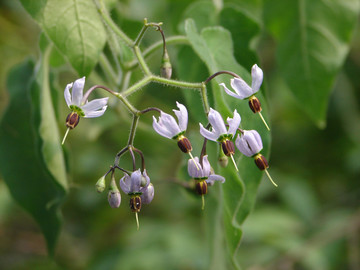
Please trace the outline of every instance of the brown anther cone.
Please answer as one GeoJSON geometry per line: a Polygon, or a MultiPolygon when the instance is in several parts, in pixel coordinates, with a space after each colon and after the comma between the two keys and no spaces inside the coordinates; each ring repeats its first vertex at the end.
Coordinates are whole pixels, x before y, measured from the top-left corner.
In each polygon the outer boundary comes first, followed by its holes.
{"type": "Polygon", "coordinates": [[[80,120],[80,116],[75,112],[71,112],[70,115],[69,113],[66,119],[66,126],[71,129],[75,128],[78,124],[80,120]]]}
{"type": "Polygon", "coordinates": [[[249,106],[254,113],[257,113],[262,111],[261,104],[258,98],[254,96],[253,96],[249,98],[249,106]]]}
{"type": "Polygon", "coordinates": [[[197,192],[199,195],[203,195],[207,194],[207,182],[204,180],[200,181],[196,181],[195,188],[197,192]]]}
{"type": "Polygon", "coordinates": [[[131,197],[130,200],[130,208],[132,212],[140,212],[142,204],[141,203],[141,197],[139,196],[134,196],[136,197],[131,197]]]}
{"type": "Polygon", "coordinates": [[[269,167],[268,163],[266,159],[263,155],[259,154],[257,154],[254,159],[255,163],[260,170],[264,170],[268,168],[269,168],[269,167]]]}
{"type": "Polygon", "coordinates": [[[192,150],[192,146],[188,138],[184,136],[183,135],[180,139],[179,137],[178,143],[177,141],[178,146],[181,150],[182,152],[187,153],[191,152],[192,150]]]}
{"type": "Polygon", "coordinates": [[[235,149],[234,144],[233,142],[227,139],[221,143],[222,149],[224,153],[226,156],[230,156],[234,154],[235,153],[235,149]]]}

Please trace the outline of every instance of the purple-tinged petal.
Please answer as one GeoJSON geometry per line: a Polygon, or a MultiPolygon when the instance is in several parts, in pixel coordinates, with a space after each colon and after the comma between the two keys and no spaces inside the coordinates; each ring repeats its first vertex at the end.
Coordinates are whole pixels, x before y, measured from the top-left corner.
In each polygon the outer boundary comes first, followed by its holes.
{"type": "Polygon", "coordinates": [[[199,162],[199,158],[198,157],[194,157],[194,159],[189,159],[188,162],[188,173],[191,177],[195,178],[199,178],[202,177],[202,168],[199,162]],[[196,165],[194,164],[195,159],[196,165]],[[196,167],[197,164],[198,167],[196,167]]]}
{"type": "Polygon", "coordinates": [[[153,115],[153,127],[156,132],[162,136],[171,139],[173,137],[171,131],[170,131],[164,126],[162,124],[159,119],[159,123],[153,115]]]}
{"type": "Polygon", "coordinates": [[[114,191],[110,190],[108,194],[108,199],[109,205],[113,208],[118,208],[120,206],[121,202],[121,196],[119,191],[114,191]]]}
{"type": "Polygon", "coordinates": [[[244,99],[252,95],[253,93],[253,91],[249,85],[241,78],[236,78],[231,79],[231,85],[234,90],[238,93],[238,98],[240,99],[244,99]]]}
{"type": "Polygon", "coordinates": [[[85,77],[82,77],[74,82],[72,89],[72,104],[80,107],[81,106],[81,102],[83,97],[83,90],[85,83],[85,77]]]}
{"type": "Polygon", "coordinates": [[[208,177],[210,174],[211,168],[210,164],[208,160],[208,155],[204,155],[206,156],[203,156],[202,163],[203,173],[203,177],[208,177]]]}
{"type": "Polygon", "coordinates": [[[173,137],[181,132],[180,128],[174,117],[166,113],[162,112],[161,113],[161,114],[159,122],[164,126],[171,132],[172,136],[173,137]]]}
{"type": "Polygon", "coordinates": [[[72,89],[73,83],[69,83],[71,84],[67,84],[66,89],[65,87],[64,94],[65,100],[67,104],[68,108],[71,104],[72,106],[71,99],[70,89],[71,87],[72,89]]]}
{"type": "Polygon", "coordinates": [[[99,117],[103,115],[107,108],[107,106],[104,106],[101,110],[95,111],[84,112],[85,114],[84,118],[94,118],[99,117]]]}
{"type": "Polygon", "coordinates": [[[218,136],[218,137],[223,134],[227,134],[227,132],[225,124],[222,117],[219,112],[211,108],[210,109],[208,119],[213,129],[213,133],[214,131],[218,136]]]}
{"type": "Polygon", "coordinates": [[[81,107],[81,108],[84,112],[86,114],[89,112],[96,111],[102,109],[107,103],[109,98],[107,96],[106,98],[96,99],[93,100],[89,102],[82,106],[81,107]]]}
{"type": "Polygon", "coordinates": [[[216,132],[213,131],[211,132],[205,128],[203,126],[201,123],[199,123],[200,127],[200,134],[204,137],[208,139],[208,140],[217,141],[217,140],[219,136],[216,132]]]}
{"type": "Polygon", "coordinates": [[[188,119],[188,112],[185,106],[181,104],[178,102],[176,102],[177,106],[180,109],[178,110],[173,110],[176,115],[178,119],[179,125],[181,131],[185,131],[187,129],[188,119]]]}
{"type": "Polygon", "coordinates": [[[252,152],[247,143],[243,138],[243,135],[241,138],[238,134],[238,136],[235,142],[236,147],[238,148],[240,152],[246,156],[250,157],[257,153],[254,153],[252,152]]]}
{"type": "Polygon", "coordinates": [[[238,149],[245,155],[249,157],[253,156],[260,152],[261,151],[263,147],[262,143],[261,138],[257,131],[253,130],[247,131],[246,129],[240,138],[239,135],[235,143],[238,149]]]}
{"type": "Polygon", "coordinates": [[[146,170],[145,168],[142,174],[142,178],[141,176],[142,179],[145,178],[145,182],[146,180],[144,187],[141,182],[141,186],[140,184],[141,187],[139,191],[142,192],[144,192],[149,185],[150,183],[150,179],[148,175],[147,174],[146,170]]]}
{"type": "MultiPolygon", "coordinates": [[[[242,99],[240,95],[229,90],[224,83],[220,83],[222,84],[218,84],[223,87],[223,88],[227,94],[238,99],[242,99]]],[[[236,91],[238,90],[234,89],[235,92],[238,92],[236,91]]]]}
{"type": "Polygon", "coordinates": [[[136,192],[140,192],[140,188],[142,175],[140,169],[134,171],[131,175],[130,191],[131,193],[136,192]]]}
{"type": "Polygon", "coordinates": [[[234,136],[240,124],[241,120],[241,118],[236,109],[235,108],[233,118],[227,118],[227,122],[229,125],[228,134],[232,134],[232,136],[234,136]]]}
{"type": "Polygon", "coordinates": [[[123,177],[120,179],[119,183],[120,187],[123,191],[124,193],[128,194],[130,191],[130,185],[131,177],[127,174],[125,173],[123,177]]]}
{"type": "Polygon", "coordinates": [[[263,72],[261,68],[260,68],[255,64],[254,64],[251,71],[252,81],[252,88],[253,94],[257,92],[260,88],[263,81],[263,72]]]}
{"type": "Polygon", "coordinates": [[[209,183],[209,182],[220,181],[222,182],[220,183],[224,183],[225,182],[225,178],[222,176],[214,174],[211,174],[207,180],[205,181],[209,183]]]}
{"type": "Polygon", "coordinates": [[[151,203],[152,199],[153,201],[154,195],[154,187],[152,183],[150,183],[144,191],[142,195],[140,196],[141,198],[142,203],[147,204],[151,203]]]}

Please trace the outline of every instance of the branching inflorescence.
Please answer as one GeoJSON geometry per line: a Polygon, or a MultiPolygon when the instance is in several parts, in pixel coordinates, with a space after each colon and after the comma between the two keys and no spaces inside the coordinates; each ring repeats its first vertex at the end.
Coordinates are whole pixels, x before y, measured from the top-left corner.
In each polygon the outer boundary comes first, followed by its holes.
{"type": "MultiPolygon", "coordinates": [[[[132,125],[126,146],[116,154],[114,162],[106,173],[96,183],[97,192],[103,192],[106,188],[106,177],[110,174],[111,179],[109,184],[108,199],[111,208],[118,208],[122,202],[119,188],[129,196],[130,210],[136,214],[137,228],[139,228],[138,215],[143,204],[149,204],[154,198],[154,187],[146,170],[144,154],[134,146],[134,140],[139,119],[144,113],[153,113],[153,128],[159,135],[177,142],[178,146],[182,152],[190,155],[188,163],[188,174],[195,182],[194,191],[202,197],[202,206],[204,210],[204,197],[208,192],[208,187],[213,185],[215,181],[225,182],[225,178],[214,173],[206,153],[206,147],[208,139],[220,145],[221,154],[231,158],[237,171],[238,169],[234,159],[235,147],[245,156],[254,158],[256,166],[261,170],[265,171],[272,183],[276,186],[268,172],[268,162],[260,152],[263,146],[261,138],[258,132],[254,130],[244,130],[239,128],[241,120],[240,114],[235,109],[232,118],[228,117],[225,123],[220,113],[209,106],[207,95],[206,84],[218,75],[223,74],[228,74],[235,77],[230,80],[234,93],[222,83],[220,85],[227,94],[237,99],[248,99],[251,110],[255,113],[260,113],[261,105],[255,94],[260,88],[263,78],[263,71],[255,64],[252,68],[252,83],[251,87],[241,78],[236,74],[229,71],[220,71],[212,75],[203,82],[191,83],[171,79],[172,70],[166,46],[166,40],[160,23],[148,23],[145,18],[143,27],[135,41],[126,36],[113,22],[103,7],[99,12],[110,29],[124,42],[131,48],[138,61],[129,66],[133,68],[138,65],[143,72],[144,78],[120,92],[114,91],[107,87],[100,85],[93,85],[83,96],[83,90],[85,82],[85,77],[67,85],[64,92],[66,102],[71,111],[66,120],[67,130],[63,140],[63,144],[69,131],[77,126],[81,117],[98,117],[103,115],[108,105],[108,98],[104,98],[88,101],[89,96],[95,89],[102,89],[119,99],[132,115],[132,125]],[[191,88],[199,90],[203,102],[204,112],[208,117],[208,123],[200,123],[200,133],[204,138],[203,148],[199,156],[192,155],[192,145],[186,134],[188,123],[188,111],[185,105],[176,102],[177,110],[173,110],[178,121],[171,115],[155,107],[138,110],[126,98],[151,82],[158,83],[180,88],[191,88]],[[155,75],[150,71],[139,47],[140,42],[148,28],[153,28],[161,33],[163,44],[163,54],[162,65],[160,70],[161,76],[155,75]],[[126,169],[121,166],[120,157],[129,152],[132,162],[132,169],[126,169]],[[115,170],[119,170],[124,174],[117,185],[115,177],[115,170]],[[136,165],[136,155],[141,158],[141,165],[139,169],[136,165]],[[157,119],[157,113],[161,114],[157,119]]],[[[269,128],[261,114],[260,115],[268,129],[269,128]]]]}

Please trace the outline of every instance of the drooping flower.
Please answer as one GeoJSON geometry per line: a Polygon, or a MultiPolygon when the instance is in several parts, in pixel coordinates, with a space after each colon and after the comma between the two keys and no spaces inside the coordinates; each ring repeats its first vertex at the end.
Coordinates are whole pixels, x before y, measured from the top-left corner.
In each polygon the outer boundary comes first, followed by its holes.
{"type": "Polygon", "coordinates": [[[83,100],[83,90],[85,83],[85,77],[82,77],[74,82],[67,85],[64,91],[65,100],[68,106],[72,112],[67,116],[66,121],[66,125],[68,128],[63,140],[62,143],[63,144],[68,133],[70,129],[75,128],[79,122],[80,117],[89,118],[93,118],[98,117],[103,115],[107,107],[108,97],[105,98],[95,99],[89,102],[87,100],[83,100]],[[70,89],[72,89],[72,93],[70,95],[70,89]]]}
{"type": "Polygon", "coordinates": [[[158,121],[153,115],[153,127],[156,132],[162,136],[171,139],[177,140],[178,147],[180,148],[182,152],[187,153],[193,158],[191,153],[192,147],[190,140],[184,135],[186,131],[188,122],[188,112],[186,108],[183,104],[176,102],[177,106],[180,110],[173,110],[175,114],[178,119],[178,124],[174,117],[162,111],[160,112],[160,116],[158,121]]]}
{"type": "Polygon", "coordinates": [[[272,183],[276,186],[278,185],[272,180],[272,179],[270,175],[267,170],[269,167],[267,159],[259,152],[263,149],[263,145],[261,137],[259,133],[255,130],[243,130],[240,137],[239,134],[235,142],[235,143],[237,147],[240,151],[242,153],[246,156],[255,158],[254,159],[255,163],[259,169],[265,171],[265,172],[272,183]]]}
{"type": "Polygon", "coordinates": [[[131,211],[135,213],[136,217],[137,224],[137,228],[139,229],[138,212],[140,212],[142,205],[142,203],[149,204],[152,200],[154,196],[154,186],[150,183],[150,179],[147,173],[145,168],[143,172],[139,169],[135,171],[130,176],[126,173],[120,180],[120,186],[122,190],[130,196],[130,207],[131,211]]]}
{"type": "Polygon", "coordinates": [[[204,128],[200,122],[200,132],[202,136],[210,140],[218,142],[221,144],[224,154],[231,157],[236,168],[237,169],[236,165],[233,159],[234,152],[235,148],[232,140],[241,122],[241,118],[236,109],[234,110],[234,114],[233,118],[227,117],[227,121],[229,128],[227,129],[222,117],[219,112],[211,108],[208,115],[208,119],[212,127],[211,131],[204,128]]]}
{"type": "Polygon", "coordinates": [[[252,80],[251,87],[241,78],[235,77],[231,80],[231,86],[234,92],[228,89],[224,83],[220,84],[228,95],[240,99],[249,99],[249,106],[254,113],[259,113],[261,118],[268,130],[269,128],[263,117],[261,113],[262,110],[260,101],[255,95],[259,90],[263,81],[263,72],[261,68],[254,64],[251,71],[252,80]]]}
{"type": "MultiPolygon", "coordinates": [[[[197,164],[194,164],[193,160],[189,159],[188,164],[188,172],[191,177],[195,180],[195,188],[198,194],[202,196],[204,195],[207,194],[208,184],[213,185],[215,181],[221,181],[221,183],[225,183],[225,178],[219,175],[213,174],[211,171],[211,167],[206,154],[202,159],[202,165],[199,161],[199,157],[195,157],[194,160],[197,164]]],[[[204,207],[204,201],[203,197],[202,197],[203,201],[203,209],[204,207]]]]}

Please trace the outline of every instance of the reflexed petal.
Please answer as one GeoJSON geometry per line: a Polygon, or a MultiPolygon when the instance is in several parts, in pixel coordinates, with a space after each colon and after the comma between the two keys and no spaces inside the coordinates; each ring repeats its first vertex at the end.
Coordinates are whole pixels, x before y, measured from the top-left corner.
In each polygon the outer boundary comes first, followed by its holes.
{"type": "Polygon", "coordinates": [[[176,115],[178,119],[179,125],[181,131],[185,131],[187,129],[188,119],[188,112],[185,106],[177,102],[176,101],[177,107],[180,109],[178,110],[173,110],[176,115]]]}
{"type": "Polygon", "coordinates": [[[263,72],[261,68],[259,68],[255,63],[252,68],[251,74],[252,78],[252,86],[253,94],[257,92],[260,88],[261,85],[263,81],[263,72]]]}
{"type": "Polygon", "coordinates": [[[103,115],[107,108],[107,106],[104,106],[101,110],[95,111],[86,112],[84,118],[95,118],[103,115]]]}
{"type": "MultiPolygon", "coordinates": [[[[222,83],[218,85],[222,86],[226,93],[231,96],[239,99],[243,99],[241,95],[240,97],[240,95],[229,90],[224,83],[222,83]]],[[[235,92],[238,92],[236,91],[238,90],[234,89],[235,92]]]]}
{"type": "Polygon", "coordinates": [[[261,138],[259,133],[255,130],[248,130],[250,131],[245,130],[243,135],[245,140],[247,141],[251,148],[254,152],[258,153],[262,150],[263,146],[261,138]]]}
{"type": "Polygon", "coordinates": [[[146,181],[146,182],[145,186],[144,186],[140,188],[140,192],[144,192],[149,185],[150,183],[150,179],[148,175],[147,174],[146,170],[145,168],[142,174],[142,177],[145,177],[146,181]]]}
{"type": "Polygon", "coordinates": [[[150,183],[144,191],[142,195],[140,196],[141,198],[142,203],[147,204],[151,203],[152,199],[153,201],[154,195],[154,187],[152,183],[150,183]]]}
{"type": "Polygon", "coordinates": [[[120,187],[123,191],[124,193],[128,194],[130,191],[130,184],[131,178],[128,174],[124,173],[126,174],[121,178],[119,182],[120,186],[120,187]]]}
{"type": "Polygon", "coordinates": [[[67,85],[64,92],[65,101],[66,101],[68,107],[72,104],[71,102],[71,98],[70,89],[73,85],[73,83],[69,83],[71,84],[67,84],[67,85]]]}
{"type": "Polygon", "coordinates": [[[222,176],[214,174],[211,174],[207,180],[206,181],[206,182],[221,181],[223,183],[225,182],[225,178],[222,176]]]}
{"type": "Polygon", "coordinates": [[[208,160],[208,155],[204,155],[206,156],[203,156],[202,163],[203,173],[203,177],[208,177],[210,174],[211,168],[210,164],[208,160]]]}
{"type": "Polygon", "coordinates": [[[232,134],[232,136],[234,136],[240,124],[241,120],[241,118],[239,114],[238,114],[236,109],[235,108],[233,118],[227,118],[227,122],[229,125],[228,134],[232,134]]]}
{"type": "Polygon", "coordinates": [[[173,135],[172,137],[172,132],[168,130],[165,126],[161,125],[160,120],[158,123],[155,117],[153,115],[153,127],[156,132],[162,136],[166,137],[167,138],[172,139],[173,135]]]}
{"type": "Polygon", "coordinates": [[[218,136],[216,137],[218,137],[223,134],[227,134],[227,132],[225,124],[222,117],[219,112],[218,112],[210,107],[210,113],[209,111],[208,119],[213,129],[213,132],[217,134],[218,136]]]}
{"type": "Polygon", "coordinates": [[[218,137],[219,137],[218,133],[217,133],[213,131],[211,132],[203,127],[203,126],[200,122],[200,134],[204,137],[208,139],[213,141],[217,141],[218,137]]]}
{"type": "Polygon", "coordinates": [[[202,177],[202,168],[199,162],[199,158],[198,157],[194,157],[194,160],[193,159],[189,159],[188,162],[188,173],[191,177],[196,178],[202,177]],[[195,159],[196,165],[197,163],[198,169],[194,163],[194,161],[195,159]]]}
{"type": "Polygon", "coordinates": [[[244,99],[250,96],[254,93],[250,86],[242,79],[240,78],[236,78],[236,77],[232,79],[231,80],[231,85],[234,90],[238,93],[240,99],[244,99]]]}
{"type": "Polygon", "coordinates": [[[240,138],[239,134],[235,142],[236,147],[238,148],[240,152],[246,156],[251,157],[256,154],[258,153],[256,152],[254,152],[250,147],[248,143],[244,138],[244,136],[241,136],[240,138]]]}
{"type": "Polygon", "coordinates": [[[81,105],[81,101],[83,97],[83,90],[85,83],[85,77],[82,77],[74,82],[72,89],[72,104],[76,105],[80,107],[81,105]]]}
{"type": "Polygon", "coordinates": [[[139,192],[140,190],[141,181],[142,175],[140,169],[137,169],[139,170],[133,172],[131,175],[130,192],[139,192]]]}
{"type": "Polygon", "coordinates": [[[171,132],[172,136],[173,137],[181,132],[180,128],[174,117],[166,113],[162,112],[161,113],[160,120],[159,120],[163,126],[164,126],[171,132]]]}
{"type": "Polygon", "coordinates": [[[87,112],[96,111],[103,108],[107,104],[108,100],[108,97],[104,98],[98,99],[95,99],[89,102],[82,106],[81,105],[81,109],[84,111],[85,115],[87,112]]]}

